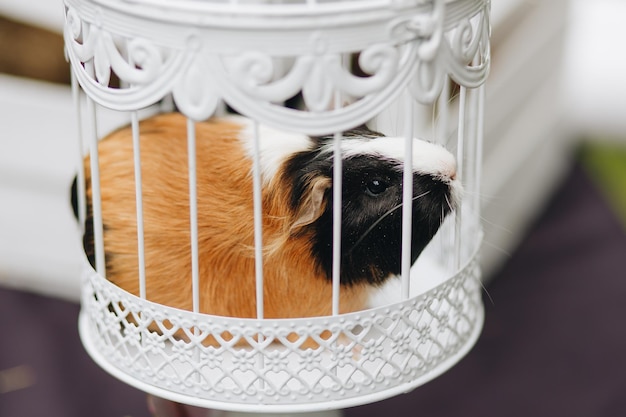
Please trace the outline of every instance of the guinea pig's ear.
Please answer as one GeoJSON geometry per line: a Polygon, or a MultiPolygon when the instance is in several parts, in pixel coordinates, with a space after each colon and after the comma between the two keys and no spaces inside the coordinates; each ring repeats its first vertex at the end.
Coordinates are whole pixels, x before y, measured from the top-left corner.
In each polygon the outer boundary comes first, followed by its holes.
{"type": "Polygon", "coordinates": [[[321,216],[326,206],[326,201],[324,197],[326,192],[330,187],[332,183],[331,179],[323,177],[319,177],[312,180],[307,186],[307,190],[303,195],[300,205],[295,214],[295,220],[290,229],[291,234],[297,233],[301,228],[314,222],[321,216]]]}

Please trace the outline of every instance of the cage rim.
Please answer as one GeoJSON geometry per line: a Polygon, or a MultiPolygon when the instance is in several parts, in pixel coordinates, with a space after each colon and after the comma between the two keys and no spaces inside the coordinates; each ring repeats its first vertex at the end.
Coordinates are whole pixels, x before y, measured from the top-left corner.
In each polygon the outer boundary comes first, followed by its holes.
{"type": "MultiPolygon", "coordinates": [[[[385,22],[392,16],[405,17],[408,10],[419,16],[432,10],[438,2],[442,2],[446,10],[444,17],[444,29],[448,30],[456,25],[460,20],[476,13],[486,6],[490,6],[491,0],[339,0],[316,2],[254,4],[225,1],[209,1],[187,0],[178,1],[164,0],[64,0],[65,7],[78,8],[99,26],[103,24],[103,16],[109,13],[116,13],[118,18],[122,16],[144,18],[172,24],[190,24],[194,27],[206,27],[256,30],[261,29],[273,30],[282,29],[310,30],[331,27],[345,28],[374,21],[385,22]]],[[[107,22],[116,26],[121,23],[107,22]]]]}
{"type": "MultiPolygon", "coordinates": [[[[222,401],[175,391],[149,383],[125,371],[119,366],[113,363],[97,345],[97,338],[92,336],[93,330],[89,316],[82,302],[78,320],[79,336],[85,349],[93,360],[108,373],[121,381],[147,393],[169,400],[193,406],[236,412],[273,413],[293,413],[312,412],[353,407],[379,401],[409,392],[445,373],[470,352],[481,334],[484,323],[485,313],[482,301],[478,300],[479,305],[475,312],[475,317],[472,323],[473,327],[456,350],[446,358],[438,362],[416,378],[398,385],[365,394],[349,396],[343,399],[313,400],[308,402],[275,404],[263,402],[256,403],[240,401],[222,401]]],[[[472,243],[473,249],[458,269],[444,280],[426,291],[404,300],[383,306],[355,312],[329,316],[301,318],[266,319],[224,317],[178,309],[141,299],[103,278],[92,269],[85,257],[84,262],[91,270],[90,275],[102,280],[103,284],[114,286],[117,291],[122,291],[142,303],[146,302],[177,311],[194,319],[202,318],[215,319],[224,323],[237,323],[256,328],[263,324],[267,327],[296,323],[305,324],[312,321],[329,322],[336,320],[340,322],[352,317],[357,321],[363,320],[362,315],[367,314],[375,316],[386,309],[424,299],[428,300],[430,295],[435,294],[452,281],[458,279],[474,265],[478,268],[478,256],[484,232],[480,231],[476,240],[472,243]]],[[[83,296],[94,296],[84,291],[83,296]]],[[[472,277],[480,282],[479,275],[472,277]]]]}
{"type": "Polygon", "coordinates": [[[474,327],[469,336],[456,352],[419,377],[409,382],[384,390],[373,393],[337,400],[322,402],[273,404],[260,404],[228,402],[190,396],[191,395],[176,392],[147,383],[123,371],[109,362],[88,335],[90,323],[87,315],[83,312],[79,313],[78,324],[79,336],[84,347],[94,362],[115,378],[146,393],[154,395],[164,399],[188,405],[225,411],[259,413],[277,413],[281,414],[311,412],[349,408],[384,400],[402,394],[406,394],[445,373],[471,351],[482,331],[485,316],[484,308],[478,309],[474,327]]]}

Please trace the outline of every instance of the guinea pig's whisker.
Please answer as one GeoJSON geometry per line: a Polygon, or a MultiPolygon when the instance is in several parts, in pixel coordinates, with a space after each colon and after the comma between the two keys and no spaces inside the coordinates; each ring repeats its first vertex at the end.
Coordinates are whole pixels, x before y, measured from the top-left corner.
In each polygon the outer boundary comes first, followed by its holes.
{"type": "Polygon", "coordinates": [[[479,280],[480,285],[490,302],[492,306],[495,306],[495,303],[489,292],[486,287],[483,283],[482,280],[479,280]]]}
{"type": "MultiPolygon", "coordinates": [[[[440,219],[440,223],[443,223],[445,216],[444,206],[442,204],[441,208],[440,219]]],[[[447,201],[447,196],[446,199],[447,201]]]]}
{"type": "MultiPolygon", "coordinates": [[[[348,253],[352,252],[363,240],[382,220],[391,214],[399,208],[403,207],[403,203],[400,203],[381,215],[359,238],[350,249],[348,253]]],[[[414,201],[429,194],[430,190],[418,195],[413,197],[411,201],[414,201]]]]}
{"type": "Polygon", "coordinates": [[[471,190],[468,190],[464,189],[463,192],[465,196],[469,197],[473,197],[477,196],[482,200],[484,200],[488,202],[496,202],[505,201],[504,199],[498,196],[492,194],[488,194],[480,192],[475,192],[471,190]]]}
{"type": "Polygon", "coordinates": [[[482,243],[485,246],[487,246],[497,251],[501,254],[507,258],[511,258],[512,257],[512,253],[492,242],[487,240],[483,240],[482,243]]]}
{"type": "MultiPolygon", "coordinates": [[[[448,207],[451,210],[449,211],[453,211],[453,207],[448,197],[448,195],[444,195],[445,199],[446,202],[448,207]]],[[[443,211],[443,206],[442,208],[442,213],[443,211]]]]}

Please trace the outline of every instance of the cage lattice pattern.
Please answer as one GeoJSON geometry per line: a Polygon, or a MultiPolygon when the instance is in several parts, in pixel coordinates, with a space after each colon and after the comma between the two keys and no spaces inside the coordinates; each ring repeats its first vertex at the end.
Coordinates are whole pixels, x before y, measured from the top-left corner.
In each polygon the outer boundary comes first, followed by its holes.
{"type": "Polygon", "coordinates": [[[473,343],[481,327],[483,315],[478,266],[475,258],[454,277],[420,296],[392,305],[340,317],[272,320],[241,319],[203,315],[171,308],[140,299],[123,291],[96,274],[87,273],[84,279],[82,326],[87,326],[93,355],[117,366],[125,375],[151,385],[147,391],[175,399],[177,394],[193,396],[198,404],[209,406],[216,402],[224,409],[231,403],[239,409],[246,404],[274,408],[304,406],[314,403],[333,401],[339,404],[354,405],[367,395],[386,397],[412,388],[442,372],[441,364],[463,355],[473,343]]]}

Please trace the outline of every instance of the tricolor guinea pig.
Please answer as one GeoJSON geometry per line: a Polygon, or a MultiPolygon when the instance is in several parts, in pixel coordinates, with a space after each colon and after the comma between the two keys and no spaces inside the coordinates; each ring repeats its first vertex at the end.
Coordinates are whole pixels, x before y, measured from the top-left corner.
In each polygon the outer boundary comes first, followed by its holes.
{"type": "MultiPolygon", "coordinates": [[[[260,163],[262,174],[264,313],[266,318],[325,316],[331,314],[332,284],[333,137],[309,137],[259,125],[260,163]]],[[[196,123],[196,140],[200,311],[209,314],[238,317],[256,317],[252,173],[254,126],[250,120],[239,116],[228,116],[196,123]]],[[[369,291],[400,272],[404,138],[386,137],[364,128],[345,132],[341,144],[343,168],[340,312],[350,312],[366,308],[369,291]]],[[[156,116],[140,122],[140,134],[147,300],[187,310],[192,310],[191,277],[192,273],[186,118],[177,113],[156,116]]],[[[128,127],[113,132],[99,143],[100,178],[107,280],[138,296],[139,290],[132,130],[128,127]]],[[[411,255],[413,263],[437,231],[445,216],[455,207],[460,190],[454,157],[442,147],[416,139],[413,145],[413,206],[411,255]]],[[[88,217],[84,240],[85,250],[93,265],[92,219],[88,217]]],[[[87,195],[90,202],[91,191],[87,159],[87,195]]]]}

